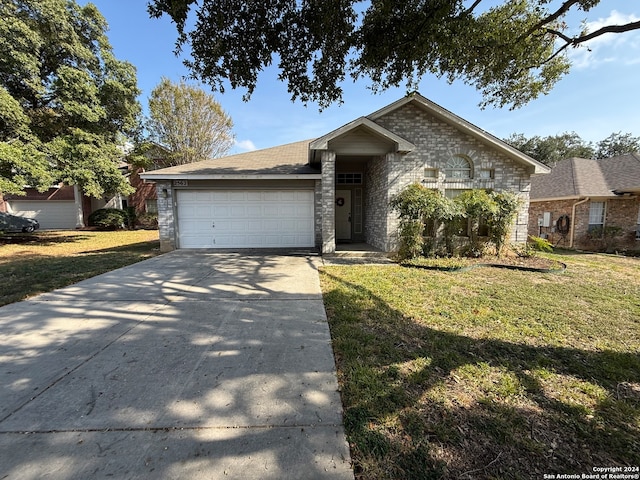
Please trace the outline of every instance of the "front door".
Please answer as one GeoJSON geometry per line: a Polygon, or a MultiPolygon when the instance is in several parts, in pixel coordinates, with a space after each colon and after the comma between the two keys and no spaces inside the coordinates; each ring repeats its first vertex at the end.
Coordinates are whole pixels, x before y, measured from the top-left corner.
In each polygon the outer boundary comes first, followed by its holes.
{"type": "Polygon", "coordinates": [[[336,228],[336,241],[350,241],[352,237],[351,220],[351,190],[336,190],[335,224],[336,228]]]}

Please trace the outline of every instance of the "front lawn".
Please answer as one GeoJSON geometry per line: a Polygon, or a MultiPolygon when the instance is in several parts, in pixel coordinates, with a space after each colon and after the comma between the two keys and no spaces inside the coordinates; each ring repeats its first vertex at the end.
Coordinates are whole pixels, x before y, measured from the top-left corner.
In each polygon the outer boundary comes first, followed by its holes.
{"type": "Polygon", "coordinates": [[[0,305],[15,302],[37,294],[66,286],[87,278],[149,258],[159,253],[158,230],[140,230],[132,231],[41,231],[30,236],[18,235],[0,236],[0,305]]]}
{"type": "Polygon", "coordinates": [[[345,425],[358,479],[540,479],[550,473],[591,474],[594,467],[640,466],[640,259],[595,255],[568,254],[550,256],[568,266],[565,274],[534,273],[482,267],[468,272],[446,272],[391,266],[329,266],[322,269],[321,281],[330,324],[345,415],[345,425]]]}

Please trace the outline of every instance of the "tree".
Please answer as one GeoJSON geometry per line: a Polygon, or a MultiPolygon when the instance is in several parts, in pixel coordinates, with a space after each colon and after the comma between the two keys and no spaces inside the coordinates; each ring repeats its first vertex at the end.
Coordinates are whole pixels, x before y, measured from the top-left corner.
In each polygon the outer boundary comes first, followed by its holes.
{"type": "Polygon", "coordinates": [[[404,84],[413,91],[422,76],[430,74],[475,85],[484,96],[483,106],[491,105],[518,107],[548,91],[570,69],[566,51],[606,33],[618,33],[640,28],[640,22],[604,27],[592,32],[582,31],[574,37],[567,33],[572,30],[565,21],[567,13],[579,10],[587,12],[601,0],[564,0],[555,8],[550,0],[504,0],[484,9],[483,0],[371,0],[363,5],[362,0],[305,0],[301,1],[281,0],[150,0],[149,12],[153,18],[168,14],[176,24],[179,33],[177,52],[189,44],[192,59],[185,62],[195,77],[222,91],[226,81],[234,88],[246,88],[248,98],[254,90],[261,70],[277,61],[280,72],[279,79],[287,83],[292,100],[315,101],[323,108],[342,98],[340,83],[349,75],[354,79],[369,77],[374,91],[404,84]],[[187,19],[194,3],[197,7],[194,30],[186,31],[187,19]]]}
{"type": "Polygon", "coordinates": [[[0,4],[0,192],[21,194],[26,184],[43,191],[58,181],[80,186],[85,194],[96,197],[118,193],[128,193],[133,190],[118,169],[122,158],[125,139],[138,134],[140,106],[136,99],[139,94],[135,69],[131,64],[116,59],[106,36],[107,26],[105,20],[93,4],[81,7],[73,0],[3,0],[0,4]]]}
{"type": "Polygon", "coordinates": [[[169,149],[171,153],[166,166],[185,164],[222,156],[232,147],[234,139],[232,119],[226,114],[214,97],[195,86],[186,84],[183,80],[178,85],[163,77],[160,83],[152,92],[149,101],[150,116],[147,123],[147,127],[153,140],[169,149]]]}
{"type": "Polygon", "coordinates": [[[613,133],[608,137],[598,142],[596,145],[595,157],[600,159],[604,159],[626,154],[640,152],[640,137],[635,137],[630,133],[626,133],[616,132],[618,133],[613,133]]]}
{"type": "Polygon", "coordinates": [[[535,136],[529,138],[521,133],[515,133],[503,140],[508,144],[546,165],[552,166],[561,160],[574,157],[593,159],[603,159],[640,151],[640,137],[635,137],[630,133],[613,133],[606,138],[593,144],[584,140],[575,132],[566,132],[558,135],[545,137],[535,136]]]}
{"type": "Polygon", "coordinates": [[[552,166],[559,161],[564,159],[573,157],[588,158],[594,158],[595,152],[591,143],[585,141],[575,132],[566,132],[558,135],[544,137],[536,136],[528,138],[523,134],[513,134],[504,141],[524,153],[546,165],[552,166]]]}

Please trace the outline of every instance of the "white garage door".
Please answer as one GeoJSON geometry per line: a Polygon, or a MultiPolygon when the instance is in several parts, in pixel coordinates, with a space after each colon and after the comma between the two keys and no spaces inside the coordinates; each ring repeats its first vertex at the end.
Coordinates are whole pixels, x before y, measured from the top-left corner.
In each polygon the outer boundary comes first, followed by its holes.
{"type": "Polygon", "coordinates": [[[212,191],[184,190],[177,192],[177,207],[179,242],[179,248],[259,248],[282,247],[314,247],[314,193],[310,190],[258,190],[212,191]]]}
{"type": "Polygon", "coordinates": [[[10,200],[9,205],[10,213],[21,216],[38,220],[41,229],[74,229],[76,226],[76,206],[74,201],[42,201],[10,200]]]}

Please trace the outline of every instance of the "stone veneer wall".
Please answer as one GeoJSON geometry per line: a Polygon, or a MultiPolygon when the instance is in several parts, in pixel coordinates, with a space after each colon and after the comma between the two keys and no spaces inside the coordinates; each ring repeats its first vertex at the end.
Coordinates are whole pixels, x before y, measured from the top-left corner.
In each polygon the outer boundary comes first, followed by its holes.
{"type": "MultiPolygon", "coordinates": [[[[387,194],[386,205],[391,196],[410,184],[416,182],[421,182],[427,187],[440,190],[481,188],[502,191],[508,190],[518,194],[522,201],[511,237],[511,242],[523,242],[527,240],[530,174],[526,167],[512,161],[505,156],[470,136],[462,133],[455,128],[439,120],[418,107],[409,104],[376,120],[378,124],[402,137],[416,145],[416,150],[405,155],[399,154],[389,155],[387,194]],[[463,155],[473,163],[473,179],[457,181],[446,180],[444,170],[447,160],[456,155],[463,155]],[[437,169],[438,177],[433,179],[425,179],[424,168],[437,169]],[[479,178],[479,170],[490,170],[493,178],[483,179],[479,178]]],[[[389,210],[387,221],[387,236],[391,249],[395,248],[395,241],[398,225],[397,215],[389,210]]]]}
{"type": "Polygon", "coordinates": [[[160,240],[160,248],[161,252],[167,252],[176,249],[175,236],[176,229],[175,224],[175,218],[173,210],[173,197],[174,193],[171,187],[171,182],[158,182],[156,185],[156,191],[159,192],[157,201],[158,211],[158,220],[160,240]],[[167,199],[162,195],[163,189],[167,189],[167,199]]]}
{"type": "MultiPolygon", "coordinates": [[[[553,245],[568,248],[570,243],[569,234],[565,237],[555,231],[555,223],[561,215],[567,215],[571,218],[573,206],[581,199],[568,199],[566,200],[534,201],[530,203],[529,222],[529,235],[536,236],[545,235],[553,245]],[[542,217],[545,212],[549,212],[551,216],[551,226],[539,228],[537,219],[542,217]]],[[[612,199],[594,199],[594,201],[606,201],[605,214],[605,226],[621,227],[624,232],[611,243],[611,247],[636,250],[640,249],[640,241],[635,239],[640,205],[640,198],[634,197],[625,197],[612,199]]],[[[575,219],[570,219],[574,225],[574,238],[573,247],[577,249],[594,251],[606,249],[602,241],[592,239],[587,235],[589,220],[590,200],[576,205],[575,219]]]]}

